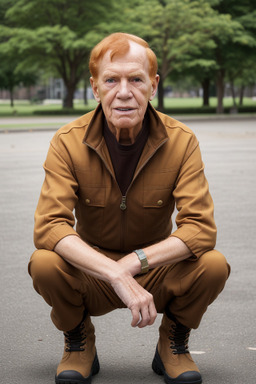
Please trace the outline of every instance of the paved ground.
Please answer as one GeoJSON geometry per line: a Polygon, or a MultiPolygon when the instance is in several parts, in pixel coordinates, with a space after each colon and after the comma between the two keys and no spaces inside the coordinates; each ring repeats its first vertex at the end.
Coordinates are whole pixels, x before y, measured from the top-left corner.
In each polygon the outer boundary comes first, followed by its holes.
{"type": "MultiPolygon", "coordinates": [[[[0,117],[0,132],[13,132],[18,130],[24,132],[36,130],[37,131],[43,130],[41,131],[56,129],[61,126],[73,120],[79,116],[44,116],[46,117],[38,116],[31,116],[27,117],[0,117]]],[[[235,120],[252,119],[256,119],[256,114],[230,115],[215,115],[198,115],[174,116],[175,118],[184,122],[199,121],[224,121],[228,119],[230,121],[235,120]]]]}
{"type": "MultiPolygon", "coordinates": [[[[229,120],[223,121],[193,121],[188,124],[197,134],[200,141],[207,174],[215,204],[216,219],[219,230],[218,247],[227,257],[232,267],[232,274],[225,289],[218,299],[208,310],[198,330],[192,333],[190,344],[191,351],[201,370],[205,384],[255,384],[256,348],[256,327],[255,323],[256,305],[256,277],[255,231],[256,209],[255,195],[256,183],[256,120],[229,120]]],[[[54,329],[49,318],[49,308],[32,288],[31,281],[27,273],[27,263],[34,248],[32,239],[33,225],[33,216],[43,178],[42,165],[53,131],[36,132],[0,133],[0,240],[1,340],[0,349],[1,383],[20,384],[49,384],[54,382],[55,370],[62,353],[62,335],[54,329]]],[[[97,335],[97,345],[101,366],[100,374],[93,380],[94,384],[160,384],[164,380],[151,372],[151,363],[157,339],[157,330],[160,320],[160,316],[154,325],[143,330],[131,329],[130,324],[130,316],[127,310],[120,310],[101,318],[94,318],[97,335]]]]}

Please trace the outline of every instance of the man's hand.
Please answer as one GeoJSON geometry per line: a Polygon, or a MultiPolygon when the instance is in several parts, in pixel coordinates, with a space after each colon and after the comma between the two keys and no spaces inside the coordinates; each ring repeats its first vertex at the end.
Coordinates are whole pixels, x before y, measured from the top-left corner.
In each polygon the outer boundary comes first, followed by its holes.
{"type": "MultiPolygon", "coordinates": [[[[141,272],[141,264],[136,253],[133,252],[121,258],[117,262],[111,259],[94,249],[80,239],[78,236],[71,235],[63,238],[55,246],[54,250],[73,266],[94,277],[110,283],[116,293],[122,301],[132,313],[132,320],[131,324],[133,327],[137,326],[141,328],[154,323],[157,313],[152,295],[146,290],[138,284],[134,277],[141,272]]],[[[171,237],[144,249],[148,259],[150,269],[180,261],[193,255],[186,245],[179,238],[171,237]]]]}
{"type": "Polygon", "coordinates": [[[152,295],[137,283],[137,282],[129,272],[124,271],[124,273],[119,275],[111,284],[116,293],[131,312],[132,314],[132,319],[131,326],[142,328],[148,325],[152,325],[157,317],[157,313],[152,295]]]}
{"type": "Polygon", "coordinates": [[[152,295],[139,285],[133,276],[141,272],[141,264],[136,254],[132,253],[124,257],[117,262],[100,253],[81,240],[79,237],[70,235],[65,237],[57,243],[54,250],[68,262],[80,270],[96,278],[109,282],[122,301],[132,312],[132,326],[144,327],[153,324],[157,315],[152,295]]]}

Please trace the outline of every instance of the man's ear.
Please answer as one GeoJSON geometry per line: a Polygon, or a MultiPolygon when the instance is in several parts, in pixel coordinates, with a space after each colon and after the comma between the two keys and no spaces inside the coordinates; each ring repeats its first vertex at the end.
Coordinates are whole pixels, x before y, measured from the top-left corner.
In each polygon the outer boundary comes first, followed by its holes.
{"type": "Polygon", "coordinates": [[[156,94],[157,91],[160,78],[161,77],[157,74],[155,77],[155,78],[152,82],[152,89],[151,94],[150,101],[153,99],[156,94]]]}
{"type": "Polygon", "coordinates": [[[93,93],[95,99],[99,104],[101,101],[99,95],[98,87],[97,84],[96,80],[92,77],[90,77],[90,82],[93,93]]]}

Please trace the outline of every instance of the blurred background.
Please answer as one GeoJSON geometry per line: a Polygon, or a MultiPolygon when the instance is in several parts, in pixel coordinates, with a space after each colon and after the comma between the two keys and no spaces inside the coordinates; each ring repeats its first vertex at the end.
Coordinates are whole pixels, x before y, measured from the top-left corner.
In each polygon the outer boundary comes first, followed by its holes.
{"type": "Polygon", "coordinates": [[[196,114],[251,113],[256,112],[256,73],[255,69],[256,55],[256,19],[255,0],[96,0],[0,0],[0,116],[70,114],[82,114],[96,107],[89,84],[88,60],[92,47],[108,34],[119,31],[135,34],[145,39],[158,57],[159,73],[161,79],[157,96],[152,104],[157,108],[168,113],[196,114]]]}

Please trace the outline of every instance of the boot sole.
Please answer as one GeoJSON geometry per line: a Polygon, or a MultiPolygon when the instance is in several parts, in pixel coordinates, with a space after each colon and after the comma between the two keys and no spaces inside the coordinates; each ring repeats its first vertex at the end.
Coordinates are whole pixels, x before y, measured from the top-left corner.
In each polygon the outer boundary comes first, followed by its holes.
{"type": "Polygon", "coordinates": [[[152,368],[155,373],[159,375],[163,375],[166,384],[200,384],[202,383],[202,379],[200,373],[195,371],[187,372],[185,372],[176,378],[172,378],[166,373],[165,368],[163,364],[157,349],[156,347],[156,350],[154,358],[152,364],[152,368]],[[191,378],[191,375],[194,375],[194,378],[191,378]]]}
{"type": "Polygon", "coordinates": [[[97,351],[92,365],[90,375],[84,378],[79,372],[73,371],[66,371],[61,372],[58,376],[55,376],[55,383],[58,384],[91,384],[92,378],[92,376],[96,375],[99,371],[100,370],[100,366],[97,354],[97,351]],[[70,378],[66,377],[65,378],[60,377],[63,372],[65,372],[67,377],[69,372],[71,377],[70,378]],[[72,378],[72,373],[75,377],[72,378]]]}

